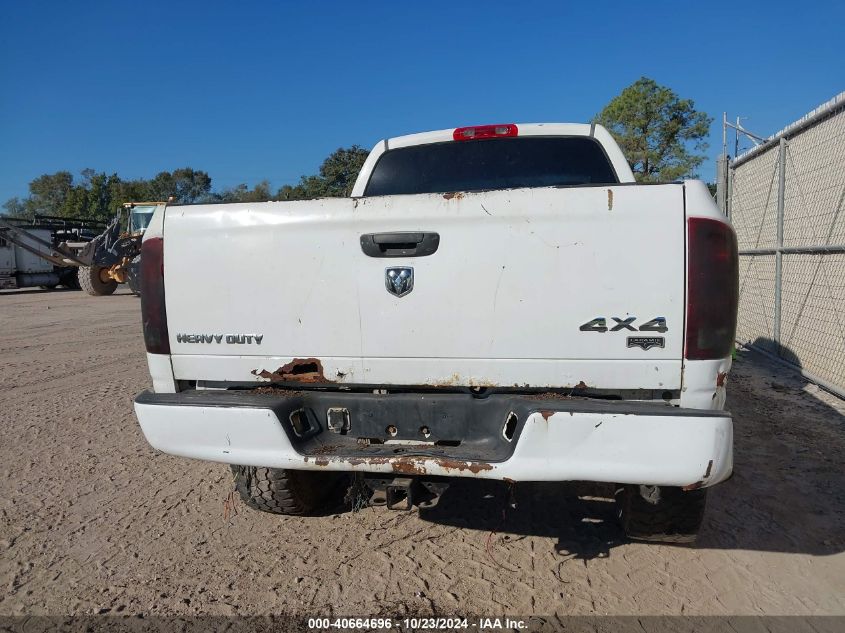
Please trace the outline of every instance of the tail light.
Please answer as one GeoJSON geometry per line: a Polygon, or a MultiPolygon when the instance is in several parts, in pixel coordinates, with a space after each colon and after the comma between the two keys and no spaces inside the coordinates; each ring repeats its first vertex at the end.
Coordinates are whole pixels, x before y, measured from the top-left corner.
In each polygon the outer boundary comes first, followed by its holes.
{"type": "Polygon", "coordinates": [[[737,317],[738,297],[738,258],[736,238],[733,229],[723,221],[705,218],[689,218],[688,223],[688,295],[685,350],[685,358],[693,360],[714,359],[730,356],[734,341],[737,317]]]}
{"type": "Polygon", "coordinates": [[[489,138],[510,137],[518,136],[518,127],[514,124],[501,124],[497,125],[488,125],[456,128],[453,133],[453,139],[456,141],[485,139],[489,138]]]}
{"type": "Polygon", "coordinates": [[[169,354],[170,350],[166,316],[163,269],[163,238],[155,237],[143,240],[141,251],[141,277],[140,281],[141,293],[141,308],[145,343],[147,352],[155,354],[169,354]]]}

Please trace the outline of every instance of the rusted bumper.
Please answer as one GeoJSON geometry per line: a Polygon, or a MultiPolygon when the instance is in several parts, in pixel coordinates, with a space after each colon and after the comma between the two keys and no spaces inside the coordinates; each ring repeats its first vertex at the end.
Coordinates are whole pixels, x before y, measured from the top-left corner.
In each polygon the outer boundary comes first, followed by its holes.
{"type": "Polygon", "coordinates": [[[685,409],[660,404],[582,400],[546,400],[514,395],[498,395],[480,399],[466,394],[404,394],[382,395],[341,392],[306,392],[284,395],[198,391],[173,394],[142,393],[135,401],[135,410],[144,433],[151,446],[175,455],[236,464],[298,469],[455,476],[521,481],[555,481],[578,480],[697,487],[710,486],[729,477],[732,467],[732,419],[727,412],[685,409]],[[329,421],[329,409],[346,411],[341,418],[329,421]]]}

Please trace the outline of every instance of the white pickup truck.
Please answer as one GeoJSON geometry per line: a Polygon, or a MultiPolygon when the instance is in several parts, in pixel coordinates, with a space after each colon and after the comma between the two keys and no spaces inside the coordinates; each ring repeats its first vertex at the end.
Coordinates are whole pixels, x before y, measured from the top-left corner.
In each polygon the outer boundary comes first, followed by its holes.
{"type": "Polygon", "coordinates": [[[723,410],[735,328],[738,290],[736,237],[701,181],[638,185],[621,151],[604,127],[585,124],[508,124],[460,128],[399,137],[377,143],[365,163],[350,198],[286,202],[159,206],[152,219],[142,246],[142,311],[152,388],[135,399],[136,414],[149,444],[165,453],[232,464],[241,498],[255,508],[283,514],[307,514],[336,495],[352,477],[372,492],[371,502],[395,508],[431,507],[452,477],[487,478],[508,482],[585,480],[616,483],[620,523],[632,539],[690,541],[703,518],[706,488],[728,478],[732,470],[732,418],[723,410]]]}

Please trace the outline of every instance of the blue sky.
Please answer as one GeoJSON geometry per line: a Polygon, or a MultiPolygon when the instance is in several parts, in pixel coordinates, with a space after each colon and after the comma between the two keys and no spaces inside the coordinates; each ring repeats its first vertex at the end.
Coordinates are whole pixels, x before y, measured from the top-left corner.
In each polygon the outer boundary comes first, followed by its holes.
{"type": "Polygon", "coordinates": [[[714,117],[708,157],[699,174],[712,181],[713,161],[721,143],[721,111],[746,117],[746,127],[767,136],[845,88],[845,57],[840,43],[845,10],[840,3],[679,3],[523,2],[515,3],[406,2],[156,1],[51,2],[0,0],[0,201],[26,194],[28,181],[43,173],[89,167],[133,179],[188,165],[211,173],[215,190],[268,179],[275,188],[316,170],[324,157],[338,147],[355,143],[369,147],[382,137],[476,123],[586,121],[623,88],[644,74],[673,89],[714,117]]]}

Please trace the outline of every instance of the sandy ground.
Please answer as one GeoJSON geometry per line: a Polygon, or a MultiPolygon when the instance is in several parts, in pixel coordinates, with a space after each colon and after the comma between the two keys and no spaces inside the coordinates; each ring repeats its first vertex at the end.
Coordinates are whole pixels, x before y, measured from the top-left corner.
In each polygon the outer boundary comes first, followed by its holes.
{"type": "Polygon", "coordinates": [[[95,299],[78,292],[0,292],[0,614],[265,614],[270,613],[359,615],[420,613],[597,614],[845,614],[845,429],[842,403],[777,365],[751,353],[741,353],[730,379],[729,407],[736,418],[736,470],[733,479],[711,491],[706,524],[696,548],[626,543],[613,521],[613,508],[599,487],[520,485],[516,488],[517,510],[507,510],[504,486],[470,481],[453,486],[435,510],[425,515],[370,509],[306,519],[277,517],[241,508],[236,517],[224,518],[224,501],[233,487],[228,467],[156,454],[145,442],[131,410],[133,396],[148,386],[136,297],[125,294],[95,299]]]}

